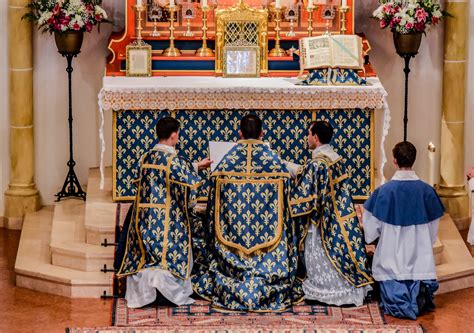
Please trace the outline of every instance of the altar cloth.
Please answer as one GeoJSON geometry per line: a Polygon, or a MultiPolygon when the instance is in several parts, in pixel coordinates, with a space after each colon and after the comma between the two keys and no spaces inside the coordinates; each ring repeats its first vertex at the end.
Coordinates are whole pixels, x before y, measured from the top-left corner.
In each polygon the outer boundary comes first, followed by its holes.
{"type": "Polygon", "coordinates": [[[103,129],[104,125],[104,111],[141,110],[204,110],[215,109],[256,110],[261,109],[272,110],[307,110],[330,109],[383,109],[383,127],[381,135],[380,160],[378,171],[382,183],[384,183],[383,168],[387,160],[384,148],[384,142],[390,126],[390,112],[387,101],[387,93],[378,78],[368,78],[369,86],[307,86],[295,85],[299,80],[295,78],[233,78],[211,77],[148,77],[144,78],[130,77],[112,77],[104,76],[103,81],[103,86],[98,96],[101,119],[99,134],[101,142],[101,160],[100,164],[101,176],[100,189],[104,188],[104,164],[105,142],[103,129]]]}

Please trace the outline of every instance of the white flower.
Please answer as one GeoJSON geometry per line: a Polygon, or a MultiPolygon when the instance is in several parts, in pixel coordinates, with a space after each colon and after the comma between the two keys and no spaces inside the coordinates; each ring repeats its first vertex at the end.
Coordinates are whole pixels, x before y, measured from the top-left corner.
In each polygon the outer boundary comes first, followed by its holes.
{"type": "Polygon", "coordinates": [[[94,8],[95,14],[96,15],[100,15],[104,18],[102,19],[107,19],[107,15],[104,9],[97,5],[96,4],[94,8]]]}
{"type": "Polygon", "coordinates": [[[40,17],[38,21],[38,23],[40,26],[46,24],[49,19],[51,18],[52,14],[51,12],[43,12],[40,17]]]}

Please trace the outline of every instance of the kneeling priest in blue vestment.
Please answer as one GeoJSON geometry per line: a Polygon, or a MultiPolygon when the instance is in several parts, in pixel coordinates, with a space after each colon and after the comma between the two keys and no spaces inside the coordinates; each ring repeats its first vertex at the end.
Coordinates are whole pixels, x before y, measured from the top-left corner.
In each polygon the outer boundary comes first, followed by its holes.
{"type": "Polygon", "coordinates": [[[308,140],[309,148],[313,149],[312,158],[297,172],[295,185],[293,188],[291,198],[292,213],[295,220],[302,220],[304,227],[304,259],[307,275],[303,283],[303,289],[307,303],[322,303],[334,305],[362,305],[373,281],[367,259],[364,241],[363,231],[356,214],[347,180],[348,176],[341,158],[332,148],[329,144],[333,136],[334,129],[327,121],[316,121],[311,124],[308,133],[308,140]]]}
{"type": "Polygon", "coordinates": [[[423,311],[430,311],[434,309],[433,294],[438,288],[433,251],[433,245],[436,241],[439,222],[444,213],[444,208],[438,196],[432,187],[420,180],[412,168],[416,158],[416,149],[413,144],[406,141],[397,144],[393,149],[394,163],[398,169],[391,180],[377,189],[365,203],[364,208],[363,220],[366,243],[371,243],[378,239],[374,256],[372,268],[374,279],[380,282],[381,300],[381,305],[385,313],[398,317],[415,319],[423,311]]]}
{"type": "Polygon", "coordinates": [[[122,259],[117,276],[127,276],[126,298],[128,307],[137,308],[158,301],[168,301],[177,305],[189,304],[194,301],[190,297],[193,292],[190,277],[193,262],[191,246],[191,226],[194,215],[191,208],[196,199],[197,189],[201,182],[196,170],[210,166],[210,161],[206,159],[194,165],[177,155],[174,147],[178,141],[180,123],[172,117],[165,117],[158,121],[155,131],[160,142],[142,158],[136,198],[129,216],[129,225],[123,228],[126,233],[126,247],[124,251],[120,243],[117,253],[122,259]]]}
{"type": "Polygon", "coordinates": [[[298,241],[295,226],[290,215],[288,198],[290,186],[290,176],[288,170],[278,155],[266,144],[260,140],[262,136],[262,121],[255,115],[248,115],[242,118],[240,132],[242,139],[223,158],[211,176],[207,215],[208,217],[205,235],[205,247],[199,248],[206,251],[196,261],[196,273],[193,277],[193,285],[196,293],[210,300],[215,307],[242,311],[269,311],[282,310],[302,299],[301,289],[296,279],[298,256],[297,245],[298,241]]]}

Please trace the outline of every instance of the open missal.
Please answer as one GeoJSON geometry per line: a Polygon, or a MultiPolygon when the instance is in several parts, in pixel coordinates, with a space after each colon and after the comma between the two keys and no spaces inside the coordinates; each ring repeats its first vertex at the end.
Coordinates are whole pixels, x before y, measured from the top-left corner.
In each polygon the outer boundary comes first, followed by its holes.
{"type": "Polygon", "coordinates": [[[301,69],[325,68],[329,67],[334,68],[342,68],[359,69],[363,68],[362,45],[362,38],[356,35],[322,35],[324,36],[301,38],[299,47],[301,51],[301,69]]]}

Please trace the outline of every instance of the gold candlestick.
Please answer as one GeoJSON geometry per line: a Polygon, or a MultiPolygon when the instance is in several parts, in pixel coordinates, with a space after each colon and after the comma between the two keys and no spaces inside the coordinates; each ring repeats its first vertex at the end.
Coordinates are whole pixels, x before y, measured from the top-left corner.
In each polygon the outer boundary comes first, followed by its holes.
{"type": "Polygon", "coordinates": [[[341,26],[340,33],[342,34],[346,34],[347,30],[346,23],[346,13],[348,12],[350,8],[346,6],[341,6],[340,9],[341,22],[341,26]]]}
{"type": "Polygon", "coordinates": [[[275,30],[275,47],[269,52],[269,56],[274,57],[282,57],[286,55],[286,54],[285,50],[280,47],[280,29],[281,31],[280,25],[282,8],[277,8],[275,7],[271,9],[276,13],[275,21],[276,23],[275,30]]]}
{"type": "Polygon", "coordinates": [[[208,6],[204,6],[206,7],[201,7],[202,13],[202,47],[200,48],[196,51],[196,55],[200,57],[207,57],[214,56],[214,52],[207,45],[207,12],[212,9],[208,6]]]}
{"type": "Polygon", "coordinates": [[[136,21],[137,19],[136,30],[137,40],[142,40],[142,35],[141,33],[143,29],[141,23],[143,19],[142,18],[142,12],[146,10],[146,5],[134,5],[133,7],[135,10],[137,14],[136,21]]]}
{"type": "Polygon", "coordinates": [[[174,38],[175,40],[174,34],[175,26],[174,28],[174,23],[176,10],[176,6],[167,6],[168,11],[169,9],[170,15],[170,19],[169,17],[170,23],[169,29],[170,31],[170,38],[169,36],[170,43],[169,47],[163,52],[163,56],[168,56],[173,57],[180,56],[181,54],[180,50],[175,47],[174,44],[174,38]]]}
{"type": "Polygon", "coordinates": [[[308,29],[307,27],[308,32],[308,36],[310,37],[312,36],[313,26],[313,12],[315,8],[316,7],[307,7],[307,11],[309,15],[308,16],[308,29]]]}

